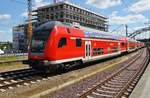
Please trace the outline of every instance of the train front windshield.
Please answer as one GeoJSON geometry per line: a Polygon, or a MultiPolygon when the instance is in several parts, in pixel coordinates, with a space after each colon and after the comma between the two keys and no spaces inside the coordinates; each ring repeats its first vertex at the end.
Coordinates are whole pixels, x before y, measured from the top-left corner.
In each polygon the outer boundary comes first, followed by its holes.
{"type": "Polygon", "coordinates": [[[37,30],[33,32],[32,41],[31,48],[31,52],[38,52],[36,53],[43,52],[44,51],[45,45],[51,32],[51,30],[37,30]]]}

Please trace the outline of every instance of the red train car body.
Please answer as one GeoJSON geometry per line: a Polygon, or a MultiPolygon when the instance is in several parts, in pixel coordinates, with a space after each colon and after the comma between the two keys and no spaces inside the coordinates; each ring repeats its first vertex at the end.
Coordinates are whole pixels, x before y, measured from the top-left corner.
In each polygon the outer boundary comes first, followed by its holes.
{"type": "Polygon", "coordinates": [[[74,27],[71,25],[66,25],[62,23],[55,21],[53,22],[48,22],[41,25],[34,30],[33,35],[32,41],[31,48],[29,52],[29,56],[30,66],[33,67],[46,66],[59,65],[63,65],[70,66],[76,63],[82,63],[89,62],[102,59],[107,58],[118,55],[125,52],[130,52],[135,50],[138,48],[142,47],[141,43],[129,38],[121,37],[117,35],[109,34],[109,33],[96,30],[84,27],[74,27]]]}

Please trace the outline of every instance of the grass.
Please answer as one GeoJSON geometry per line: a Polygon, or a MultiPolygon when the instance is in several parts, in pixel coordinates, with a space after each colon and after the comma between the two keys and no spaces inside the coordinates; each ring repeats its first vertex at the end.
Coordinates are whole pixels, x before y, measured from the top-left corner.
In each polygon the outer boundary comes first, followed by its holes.
{"type": "MultiPolygon", "coordinates": [[[[29,68],[29,66],[24,64],[21,62],[11,62],[7,63],[0,63],[0,72],[10,71],[15,70],[27,68],[29,68]]],[[[12,61],[21,60],[25,60],[29,57],[27,56],[2,56],[4,57],[0,57],[0,62],[5,62],[12,61]]]]}
{"type": "Polygon", "coordinates": [[[29,57],[25,56],[2,56],[4,57],[0,57],[0,62],[15,61],[18,60],[25,60],[29,57]]]}
{"type": "Polygon", "coordinates": [[[29,65],[22,64],[22,62],[14,62],[12,63],[8,63],[10,64],[4,63],[6,64],[0,64],[0,72],[4,72],[9,71],[22,69],[27,68],[29,68],[29,65]]]}

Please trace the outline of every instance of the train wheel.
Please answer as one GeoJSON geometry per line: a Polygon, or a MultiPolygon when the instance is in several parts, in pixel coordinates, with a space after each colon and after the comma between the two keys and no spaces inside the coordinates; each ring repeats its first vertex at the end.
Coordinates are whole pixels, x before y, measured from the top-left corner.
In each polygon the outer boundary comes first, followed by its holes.
{"type": "Polygon", "coordinates": [[[60,73],[58,72],[62,73],[60,72],[65,72],[65,65],[64,64],[61,64],[57,65],[57,72],[60,73]]]}

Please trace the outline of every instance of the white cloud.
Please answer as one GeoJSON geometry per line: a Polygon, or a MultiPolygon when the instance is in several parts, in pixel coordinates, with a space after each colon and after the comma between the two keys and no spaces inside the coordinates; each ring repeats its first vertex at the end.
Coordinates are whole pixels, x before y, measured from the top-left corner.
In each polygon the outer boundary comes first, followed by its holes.
{"type": "Polygon", "coordinates": [[[131,14],[124,16],[118,16],[116,11],[112,13],[109,18],[110,19],[110,23],[113,24],[119,24],[117,25],[124,24],[128,24],[142,22],[148,21],[148,19],[144,16],[141,14],[134,14],[136,15],[131,14]]]}
{"type": "Polygon", "coordinates": [[[47,2],[43,0],[35,0],[35,3],[34,8],[40,7],[46,5],[51,3],[49,2],[47,2]]]}
{"type": "Polygon", "coordinates": [[[0,30],[0,34],[3,34],[4,31],[0,30]]]}
{"type": "Polygon", "coordinates": [[[129,9],[129,11],[137,13],[140,13],[141,12],[150,10],[150,0],[140,0],[138,1],[132,5],[129,9]]]}
{"type": "Polygon", "coordinates": [[[0,21],[6,21],[11,19],[11,15],[7,14],[0,14],[0,21]]]}
{"type": "Polygon", "coordinates": [[[90,4],[96,6],[97,8],[104,9],[111,7],[116,6],[121,4],[121,0],[87,0],[87,2],[85,3],[90,4]]]}
{"type": "Polygon", "coordinates": [[[9,29],[0,29],[0,41],[12,41],[12,30],[8,28],[9,29]]]}
{"type": "MultiPolygon", "coordinates": [[[[37,9],[39,7],[50,4],[50,2],[47,2],[43,0],[34,0],[33,6],[32,9],[33,10],[37,9]]],[[[28,17],[28,13],[27,9],[20,15],[23,17],[28,17]]],[[[32,12],[32,14],[33,14],[33,13],[32,12]]]]}

